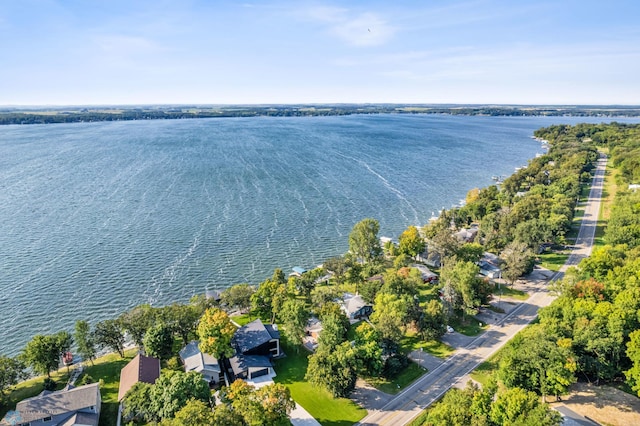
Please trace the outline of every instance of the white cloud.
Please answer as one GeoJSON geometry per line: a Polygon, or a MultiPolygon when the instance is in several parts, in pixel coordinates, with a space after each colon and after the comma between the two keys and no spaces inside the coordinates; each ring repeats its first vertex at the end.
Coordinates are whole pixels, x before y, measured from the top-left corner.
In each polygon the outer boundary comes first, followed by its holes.
{"type": "Polygon", "coordinates": [[[375,46],[384,44],[393,37],[396,31],[389,23],[378,14],[371,12],[355,12],[345,8],[318,6],[298,10],[293,13],[300,18],[321,23],[325,27],[325,31],[329,34],[344,41],[348,44],[354,46],[375,46]]]}

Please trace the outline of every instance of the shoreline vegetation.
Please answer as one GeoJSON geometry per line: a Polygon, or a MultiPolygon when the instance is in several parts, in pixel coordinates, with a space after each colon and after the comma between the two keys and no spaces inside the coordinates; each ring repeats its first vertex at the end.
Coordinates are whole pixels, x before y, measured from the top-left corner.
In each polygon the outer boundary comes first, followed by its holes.
{"type": "Polygon", "coordinates": [[[104,106],[0,107],[0,125],[19,124],[40,124],[167,119],[250,117],[266,116],[279,117],[298,117],[331,116],[362,114],[435,114],[497,116],[562,116],[585,117],[640,117],[640,106],[612,105],[549,105],[471,105],[431,104],[276,104],[274,105],[155,105],[133,106],[104,106]]]}
{"type": "MultiPolygon", "coordinates": [[[[535,136],[549,142],[550,150],[497,185],[469,191],[465,205],[446,210],[420,230],[410,225],[399,237],[397,243],[390,241],[381,246],[377,221],[367,218],[355,225],[349,237],[350,253],[326,260],[323,267],[286,278],[279,268],[259,285],[237,284],[226,289],[218,302],[197,296],[191,303],[157,307],[140,305],[114,319],[95,324],[92,332],[87,322],[79,319],[74,336],[79,353],[95,354],[95,346],[116,349],[123,356],[125,331],[145,352],[154,347],[150,332],[160,328],[170,330],[169,355],[162,363],[166,369],[181,370],[176,351],[194,337],[201,314],[214,306],[243,314],[242,321],[258,318],[278,324],[291,357],[278,360],[276,381],[288,387],[294,400],[304,394],[311,401],[315,392],[322,392],[327,404],[304,406],[313,416],[327,424],[352,424],[364,415],[349,398],[357,378],[386,377],[384,383],[369,383],[383,391],[394,385],[399,391],[403,373],[411,372],[402,388],[423,374],[408,357],[410,352],[440,341],[450,324],[460,330],[479,321],[474,317],[497,297],[491,281],[478,278],[480,260],[485,250],[500,254],[504,284],[512,286],[516,279],[532,269],[534,260],[542,253],[562,249],[568,242],[582,187],[589,183],[594,161],[602,147],[609,149],[611,161],[617,170],[618,191],[603,238],[605,243],[553,288],[560,295],[555,303],[541,311],[540,322],[508,344],[484,390],[471,386],[464,391],[451,391],[428,417],[430,424],[446,424],[450,412],[446,404],[468,405],[462,425],[481,418],[494,425],[513,423],[521,413],[507,419],[500,409],[521,398],[542,418],[550,415],[546,404],[540,404],[540,397],[561,395],[578,379],[601,383],[625,382],[640,395],[640,322],[632,313],[640,309],[638,281],[626,279],[639,273],[640,227],[639,194],[625,188],[640,181],[640,125],[604,124],[555,125],[534,132],[535,136]],[[372,307],[371,321],[349,324],[336,301],[344,291],[361,295],[372,307]],[[315,314],[324,324],[314,353],[308,356],[302,347],[308,315],[315,314]],[[412,264],[426,253],[441,258],[437,282],[426,281],[412,264]],[[456,240],[455,231],[475,229],[479,238],[473,242],[456,240]],[[540,366],[553,368],[554,377],[534,377],[540,366]],[[509,374],[518,363],[532,366],[514,376],[509,374]],[[472,410],[471,401],[479,398],[486,402],[472,410]],[[607,327],[612,328],[614,339],[607,339],[607,327]],[[551,361],[542,356],[549,353],[555,354],[551,361]],[[333,403],[341,408],[332,412],[333,403]],[[115,334],[115,344],[109,343],[115,334]]],[[[57,336],[58,354],[70,349],[72,340],[57,336]]],[[[36,366],[24,350],[21,362],[36,366]]],[[[544,424],[557,425],[558,417],[552,414],[544,424]]],[[[435,345],[433,356],[446,349],[435,345]]],[[[40,372],[56,370],[45,365],[40,372]]],[[[100,424],[111,424],[105,415],[100,424]]],[[[103,392],[104,402],[113,397],[103,392]]],[[[468,333],[482,333],[482,328],[468,333]]],[[[11,390],[15,384],[1,390],[11,390]]]]}

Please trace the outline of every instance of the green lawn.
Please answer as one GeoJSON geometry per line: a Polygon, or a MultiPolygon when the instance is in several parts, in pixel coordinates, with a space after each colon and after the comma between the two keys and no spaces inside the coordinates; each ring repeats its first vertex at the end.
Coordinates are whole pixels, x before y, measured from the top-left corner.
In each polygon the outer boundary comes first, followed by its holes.
{"type": "Polygon", "coordinates": [[[449,320],[449,325],[454,328],[454,330],[462,334],[469,336],[475,336],[479,334],[489,327],[488,325],[480,321],[474,317],[465,316],[464,320],[458,316],[454,316],[449,320]]]}
{"type": "Polygon", "coordinates": [[[245,314],[230,317],[232,321],[234,321],[235,322],[241,326],[243,326],[259,317],[256,316],[251,313],[247,313],[245,314]]]}
{"type": "Polygon", "coordinates": [[[100,419],[100,426],[111,426],[116,425],[118,408],[118,396],[120,372],[123,367],[136,355],[137,351],[133,349],[125,352],[125,358],[120,358],[119,354],[109,354],[95,360],[93,366],[89,365],[85,367],[83,374],[79,377],[77,383],[81,383],[83,376],[87,375],[91,377],[94,382],[100,381],[100,385],[102,404],[100,419]]]}
{"type": "Polygon", "coordinates": [[[499,286],[495,285],[493,293],[494,297],[498,297],[501,293],[502,297],[507,297],[519,300],[525,300],[529,298],[529,294],[520,290],[515,289],[509,286],[504,284],[499,286]]]}
{"type": "Polygon", "coordinates": [[[369,378],[365,380],[374,387],[379,390],[389,394],[397,394],[407,386],[426,373],[428,371],[410,360],[408,366],[401,372],[396,377],[388,379],[383,377],[369,378]]]}
{"type": "Polygon", "coordinates": [[[406,354],[412,351],[422,349],[431,355],[444,359],[448,357],[454,352],[453,348],[437,340],[423,341],[419,333],[411,332],[407,332],[400,342],[401,351],[406,354]]]}
{"type": "MultiPolygon", "coordinates": [[[[13,410],[18,402],[24,399],[32,397],[37,395],[43,391],[43,383],[46,376],[40,376],[20,383],[13,387],[12,391],[6,396],[6,404],[0,406],[0,419],[2,419],[9,410],[13,410]]],[[[56,382],[56,389],[58,390],[63,388],[66,384],[68,380],[68,376],[66,368],[64,368],[51,374],[51,378],[56,382]]]]}
{"type": "Polygon", "coordinates": [[[344,398],[334,398],[328,391],[313,386],[304,379],[308,363],[309,352],[301,347],[296,348],[283,342],[283,348],[287,356],[274,362],[277,375],[274,379],[275,382],[284,384],[289,388],[293,398],[323,425],[332,426],[344,426],[351,425],[366,416],[366,411],[358,406],[351,400],[344,398]]]}
{"type": "Polygon", "coordinates": [[[550,270],[556,272],[562,267],[570,255],[567,253],[550,252],[538,255],[538,257],[541,261],[540,266],[550,270]]]}

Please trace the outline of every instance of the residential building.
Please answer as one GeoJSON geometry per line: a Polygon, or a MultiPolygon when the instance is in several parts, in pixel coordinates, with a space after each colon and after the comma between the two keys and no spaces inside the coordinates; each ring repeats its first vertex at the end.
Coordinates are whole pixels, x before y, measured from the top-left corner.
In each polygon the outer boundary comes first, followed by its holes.
{"type": "Polygon", "coordinates": [[[159,359],[138,354],[121,370],[120,377],[118,397],[118,401],[122,400],[128,391],[132,388],[135,383],[142,382],[152,384],[159,378],[161,368],[159,359]]]}
{"type": "Polygon", "coordinates": [[[69,385],[58,391],[44,391],[37,396],[18,402],[15,411],[9,412],[3,421],[13,425],[22,426],[30,425],[47,426],[98,426],[101,404],[101,396],[98,382],[86,385],[77,387],[69,385]]]}
{"type": "Polygon", "coordinates": [[[201,374],[204,380],[208,382],[211,387],[223,381],[222,369],[217,359],[210,354],[204,353],[200,350],[198,341],[192,341],[179,351],[179,355],[184,365],[185,371],[186,372],[194,371],[201,374]]]}

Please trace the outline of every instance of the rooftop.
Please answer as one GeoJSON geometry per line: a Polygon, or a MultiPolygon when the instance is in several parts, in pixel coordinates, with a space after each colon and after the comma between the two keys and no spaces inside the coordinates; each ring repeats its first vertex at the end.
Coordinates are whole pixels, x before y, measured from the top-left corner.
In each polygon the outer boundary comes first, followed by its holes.
{"type": "Polygon", "coordinates": [[[274,339],[279,339],[280,335],[276,327],[272,325],[264,325],[260,319],[257,319],[238,329],[235,333],[233,339],[234,344],[239,352],[242,353],[249,351],[262,345],[269,342],[274,339]]]}
{"type": "Polygon", "coordinates": [[[59,391],[43,394],[18,402],[16,408],[20,415],[21,422],[26,423],[42,419],[46,417],[59,415],[67,413],[73,413],[77,411],[91,407],[98,407],[101,401],[100,396],[99,383],[95,383],[77,387],[69,386],[59,391]]]}
{"type": "Polygon", "coordinates": [[[129,389],[137,382],[141,382],[153,384],[160,375],[160,362],[158,359],[140,354],[138,354],[121,370],[120,377],[120,382],[118,396],[118,401],[122,400],[129,389]]]}

